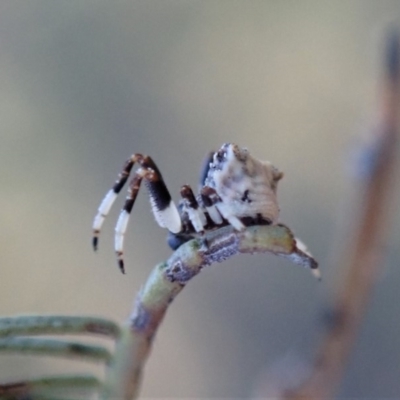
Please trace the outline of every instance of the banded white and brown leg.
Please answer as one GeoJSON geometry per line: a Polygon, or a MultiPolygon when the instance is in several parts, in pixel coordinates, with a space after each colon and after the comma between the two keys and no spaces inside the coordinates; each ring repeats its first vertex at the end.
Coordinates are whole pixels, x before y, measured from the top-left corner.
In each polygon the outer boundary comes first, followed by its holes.
{"type": "Polygon", "coordinates": [[[154,180],[155,172],[149,169],[139,168],[136,172],[129,185],[128,194],[124,205],[119,216],[115,229],[115,251],[117,256],[119,267],[122,273],[125,273],[124,267],[123,256],[123,249],[124,239],[131,211],[133,207],[143,178],[150,181],[154,180]]]}
{"type": "Polygon", "coordinates": [[[183,185],[180,192],[183,200],[182,203],[182,212],[187,214],[192,225],[194,229],[197,233],[204,233],[204,228],[207,224],[207,219],[203,211],[199,205],[190,186],[188,185],[183,185]]]}
{"type": "MultiPolygon", "coordinates": [[[[215,226],[223,223],[222,217],[215,208],[212,202],[215,196],[211,198],[206,197],[206,195],[202,195],[202,207],[206,204],[210,207],[206,208],[215,214],[213,220],[210,216],[208,219],[196,198],[191,187],[185,184],[181,189],[182,200],[179,204],[183,222],[183,228],[182,232],[175,234],[169,233],[167,240],[172,250],[175,250],[183,244],[193,238],[193,231],[204,235],[205,227],[210,228],[214,228],[215,226]]],[[[215,201],[220,201],[218,196],[215,201]]]]}
{"type": "Polygon", "coordinates": [[[204,186],[201,191],[202,200],[212,220],[218,225],[222,223],[224,219],[238,231],[243,231],[246,227],[238,217],[230,213],[225,206],[214,189],[208,186],[204,186]]]}
{"type": "Polygon", "coordinates": [[[201,189],[200,194],[203,204],[207,211],[212,221],[216,225],[222,225],[223,221],[222,217],[216,206],[221,200],[217,193],[212,187],[205,186],[201,189]]]}
{"type": "MultiPolygon", "coordinates": [[[[139,154],[134,154],[125,164],[122,171],[113,187],[107,194],[103,200],[99,208],[93,224],[94,237],[93,238],[93,248],[97,249],[98,238],[103,222],[116,198],[127,180],[134,164],[138,162],[141,166],[130,183],[130,187],[127,199],[118,221],[116,230],[119,232],[116,235],[116,251],[122,251],[123,239],[130,213],[139,190],[142,179],[144,179],[150,195],[150,201],[155,218],[159,225],[168,229],[172,232],[178,232],[182,229],[180,217],[177,209],[164,182],[161,174],[158,168],[150,157],[139,154]]],[[[123,270],[123,260],[121,269],[123,270]]]]}
{"type": "Polygon", "coordinates": [[[143,168],[152,170],[154,173],[154,179],[151,180],[145,179],[145,184],[149,192],[150,200],[152,211],[157,222],[161,227],[165,228],[174,233],[179,233],[182,229],[182,222],[177,208],[170,195],[160,171],[152,159],[148,156],[142,156],[137,160],[143,168]]]}
{"type": "Polygon", "coordinates": [[[220,198],[214,189],[208,186],[205,186],[205,182],[208,175],[210,169],[210,165],[212,164],[215,152],[209,152],[204,159],[201,170],[199,182],[199,189],[200,195],[202,202],[208,213],[210,217],[212,222],[216,225],[221,225],[223,222],[221,215],[217,209],[216,209],[215,205],[222,200],[220,198]]]}
{"type": "Polygon", "coordinates": [[[124,164],[122,172],[118,176],[117,180],[112,188],[106,195],[99,206],[98,211],[93,223],[93,237],[92,242],[94,250],[96,251],[98,246],[98,240],[102,225],[110,210],[117,196],[125,184],[128,178],[133,166],[135,162],[135,154],[124,164]]]}
{"type": "Polygon", "coordinates": [[[141,166],[136,172],[129,186],[128,195],[124,206],[119,217],[115,230],[115,249],[118,259],[118,263],[121,270],[124,274],[123,249],[124,238],[130,214],[137,196],[142,180],[144,179],[145,184],[148,189],[152,211],[157,222],[160,226],[166,228],[173,233],[177,233],[183,230],[179,213],[172,199],[159,170],[152,159],[147,156],[138,156],[137,160],[141,166]]]}
{"type": "Polygon", "coordinates": [[[200,236],[202,246],[201,246],[204,250],[208,250],[208,242],[204,234],[206,225],[208,225],[208,221],[206,216],[203,210],[200,206],[190,186],[184,185],[181,189],[182,203],[182,211],[183,215],[186,213],[194,229],[200,236]]]}

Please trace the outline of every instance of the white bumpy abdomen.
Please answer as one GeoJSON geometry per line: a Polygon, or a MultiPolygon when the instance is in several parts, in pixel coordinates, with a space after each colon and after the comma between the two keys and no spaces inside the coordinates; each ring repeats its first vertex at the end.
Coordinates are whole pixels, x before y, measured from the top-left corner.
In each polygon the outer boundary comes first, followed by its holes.
{"type": "Polygon", "coordinates": [[[279,208],[276,195],[276,182],[274,181],[273,168],[271,164],[261,162],[249,156],[245,162],[238,161],[229,163],[226,168],[214,172],[213,177],[213,185],[223,203],[218,204],[218,208],[222,210],[224,215],[233,215],[239,218],[244,217],[256,217],[258,213],[273,223],[277,222],[279,214],[279,208]]]}

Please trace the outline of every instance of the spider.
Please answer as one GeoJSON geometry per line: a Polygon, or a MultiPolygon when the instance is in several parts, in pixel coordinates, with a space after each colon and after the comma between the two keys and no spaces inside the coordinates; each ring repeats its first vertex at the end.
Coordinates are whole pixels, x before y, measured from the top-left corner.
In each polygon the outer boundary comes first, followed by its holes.
{"type": "Polygon", "coordinates": [[[148,189],[152,211],[158,224],[169,231],[167,240],[170,247],[175,250],[184,243],[196,237],[204,237],[205,232],[230,224],[236,231],[243,231],[247,226],[277,224],[279,209],[276,196],[277,184],[284,174],[270,163],[261,161],[251,156],[247,149],[231,143],[224,143],[218,151],[209,153],[204,162],[200,178],[199,193],[196,197],[189,185],[182,185],[180,192],[182,198],[177,207],[172,199],[159,169],[149,155],[133,154],[126,162],[113,187],[106,195],[100,205],[93,224],[93,248],[97,249],[99,234],[103,223],[117,196],[125,184],[135,163],[140,164],[129,184],[128,194],[115,228],[115,250],[121,272],[124,273],[123,248],[124,238],[130,214],[143,180],[148,189]]]}

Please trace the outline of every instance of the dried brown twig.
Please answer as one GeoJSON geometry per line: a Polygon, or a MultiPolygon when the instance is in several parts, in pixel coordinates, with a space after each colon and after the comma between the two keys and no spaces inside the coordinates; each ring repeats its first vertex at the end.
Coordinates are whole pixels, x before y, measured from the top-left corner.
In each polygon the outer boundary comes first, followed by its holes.
{"type": "Polygon", "coordinates": [[[340,381],[368,304],[370,296],[377,278],[383,267],[382,252],[388,228],[388,203],[392,190],[396,168],[396,155],[399,132],[400,78],[400,51],[399,34],[392,31],[388,39],[384,63],[385,68],[382,86],[380,117],[380,122],[371,147],[365,150],[368,165],[362,169],[369,171],[365,177],[359,201],[360,214],[347,250],[341,256],[339,263],[346,265],[347,276],[341,285],[342,289],[338,296],[333,309],[333,317],[327,332],[320,345],[310,378],[299,388],[287,393],[283,397],[287,399],[328,399],[332,397],[340,381]]]}

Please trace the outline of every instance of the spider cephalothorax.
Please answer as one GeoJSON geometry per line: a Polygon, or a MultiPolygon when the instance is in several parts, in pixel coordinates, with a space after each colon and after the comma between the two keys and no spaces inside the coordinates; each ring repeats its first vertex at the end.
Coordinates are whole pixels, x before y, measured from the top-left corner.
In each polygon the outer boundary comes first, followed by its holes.
{"type": "Polygon", "coordinates": [[[125,164],[113,187],[107,194],[100,205],[93,226],[94,233],[93,246],[97,249],[98,237],[103,222],[118,194],[126,182],[135,163],[140,165],[129,184],[128,195],[118,220],[115,231],[115,247],[121,271],[124,272],[123,255],[123,241],[131,211],[143,179],[148,189],[153,213],[158,224],[169,230],[168,243],[174,250],[187,241],[204,233],[206,231],[230,224],[238,231],[244,230],[246,226],[258,224],[276,224],[279,212],[276,195],[277,183],[284,175],[269,162],[262,162],[251,156],[247,150],[231,143],[225,143],[217,152],[209,154],[204,165],[201,176],[199,194],[195,196],[190,186],[184,185],[181,189],[181,200],[176,208],[158,168],[150,157],[140,154],[134,154],[125,164]]]}

